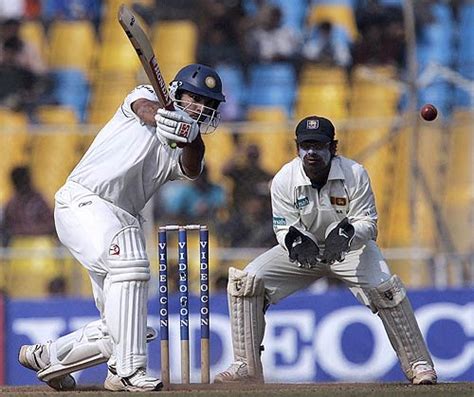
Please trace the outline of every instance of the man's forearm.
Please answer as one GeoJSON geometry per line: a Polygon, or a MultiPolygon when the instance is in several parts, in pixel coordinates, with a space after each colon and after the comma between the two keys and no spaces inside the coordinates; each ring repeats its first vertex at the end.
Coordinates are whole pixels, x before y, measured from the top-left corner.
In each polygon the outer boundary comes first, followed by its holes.
{"type": "Polygon", "coordinates": [[[156,127],[156,123],[155,116],[160,106],[158,102],[152,101],[145,99],[139,99],[131,104],[132,109],[137,116],[147,125],[156,127]]]}
{"type": "Polygon", "coordinates": [[[181,157],[181,164],[186,175],[191,178],[195,178],[200,175],[201,169],[201,163],[204,156],[205,147],[202,139],[199,134],[196,139],[192,142],[185,145],[181,157]]]}

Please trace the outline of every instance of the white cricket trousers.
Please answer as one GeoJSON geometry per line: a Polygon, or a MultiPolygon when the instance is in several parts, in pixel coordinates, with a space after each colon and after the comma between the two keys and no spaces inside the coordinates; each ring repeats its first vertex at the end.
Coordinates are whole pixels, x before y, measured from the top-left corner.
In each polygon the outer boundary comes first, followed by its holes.
{"type": "Polygon", "coordinates": [[[127,212],[98,196],[75,182],[69,181],[55,195],[56,203],[54,213],[56,229],[61,243],[69,249],[72,254],[87,270],[91,279],[95,302],[102,318],[104,309],[104,281],[110,269],[107,259],[108,252],[113,238],[121,229],[127,226],[138,226],[143,234],[138,219],[127,212]]]}
{"type": "Polygon", "coordinates": [[[332,277],[342,280],[361,303],[370,307],[369,300],[364,290],[375,287],[392,277],[390,271],[375,241],[368,241],[362,248],[349,252],[343,262],[336,262],[331,265],[321,264],[311,269],[301,268],[295,263],[290,262],[287,251],[279,245],[275,246],[252,261],[244,270],[264,280],[266,299],[268,303],[273,304],[290,295],[309,286],[317,280],[325,276],[332,277]]]}

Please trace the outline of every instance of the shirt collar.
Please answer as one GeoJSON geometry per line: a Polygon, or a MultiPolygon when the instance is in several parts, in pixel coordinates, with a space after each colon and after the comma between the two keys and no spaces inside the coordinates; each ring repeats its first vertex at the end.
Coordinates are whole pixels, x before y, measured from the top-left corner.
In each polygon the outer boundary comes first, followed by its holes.
{"type": "MultiPolygon", "coordinates": [[[[340,164],[340,160],[338,156],[335,156],[331,161],[331,166],[330,171],[328,176],[328,180],[344,180],[345,178],[340,164]]],[[[298,174],[295,182],[297,186],[302,186],[307,185],[311,186],[311,182],[310,180],[304,171],[303,162],[299,156],[296,159],[298,167],[298,174]]]]}

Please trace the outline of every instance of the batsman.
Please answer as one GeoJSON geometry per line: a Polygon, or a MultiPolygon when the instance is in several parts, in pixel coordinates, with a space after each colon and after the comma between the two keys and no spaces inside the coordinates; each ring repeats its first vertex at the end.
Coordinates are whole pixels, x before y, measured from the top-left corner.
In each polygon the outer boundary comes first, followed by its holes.
{"type": "Polygon", "coordinates": [[[159,378],[147,374],[147,355],[146,342],[157,334],[147,327],[147,294],[150,275],[150,266],[147,256],[140,212],[159,187],[171,180],[184,179],[196,179],[202,171],[205,146],[200,133],[212,132],[219,123],[218,105],[225,100],[219,75],[210,67],[199,64],[191,64],[180,70],[170,85],[170,94],[176,110],[170,111],[162,108],[151,85],[140,85],[128,95],[113,117],[99,132],[88,150],[55,197],[55,225],[60,240],[88,272],[100,318],[69,334],[45,343],[22,346],[18,357],[22,365],[37,372],[38,378],[57,390],[71,390],[75,388],[75,379],[69,374],[107,361],[108,373],[104,385],[107,390],[141,392],[159,390],[163,385],[159,378]]]}
{"type": "Polygon", "coordinates": [[[413,384],[435,384],[437,379],[432,360],[417,323],[403,283],[397,275],[392,275],[386,262],[376,242],[377,232],[377,212],[368,174],[363,166],[354,161],[337,154],[337,142],[333,123],[324,117],[310,116],[301,120],[296,127],[297,157],[283,166],[272,181],[271,190],[274,229],[278,244],[252,261],[244,270],[229,268],[228,295],[231,324],[234,360],[228,369],[216,375],[215,383],[238,382],[264,382],[261,354],[265,325],[265,312],[270,304],[275,304],[286,297],[325,276],[336,278],[345,283],[357,299],[380,317],[392,345],[400,361],[403,372],[413,384]]]}

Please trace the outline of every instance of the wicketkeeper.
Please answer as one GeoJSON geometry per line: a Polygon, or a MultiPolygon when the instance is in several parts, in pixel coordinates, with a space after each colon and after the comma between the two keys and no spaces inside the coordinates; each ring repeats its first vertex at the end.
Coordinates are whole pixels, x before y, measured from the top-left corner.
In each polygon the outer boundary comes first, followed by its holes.
{"type": "Polygon", "coordinates": [[[392,275],[375,240],[377,235],[377,213],[368,175],[363,166],[347,158],[337,155],[337,142],[334,127],[330,120],[312,115],[300,121],[296,128],[297,157],[285,165],[274,177],[271,188],[274,230],[279,244],[253,260],[243,271],[231,267],[229,271],[228,296],[231,321],[234,361],[228,369],[215,377],[215,382],[264,382],[261,355],[265,324],[264,316],[267,307],[297,291],[307,287],[321,277],[328,276],[337,278],[345,283],[358,300],[379,315],[407,378],[414,384],[436,384],[437,378],[431,358],[417,323],[403,283],[397,275],[392,275]]]}
{"type": "Polygon", "coordinates": [[[156,336],[152,329],[147,329],[147,294],[150,269],[141,222],[140,212],[159,187],[168,181],[179,179],[196,179],[200,174],[203,166],[204,144],[200,134],[214,131],[219,121],[218,105],[225,100],[220,78],[214,70],[204,65],[192,64],[180,70],[171,84],[170,91],[176,111],[161,110],[152,86],[140,85],[128,95],[111,120],[103,127],[86,153],[55,197],[55,222],[58,235],[61,241],[88,271],[92,283],[94,298],[101,318],[80,329],[51,342],[21,346],[19,360],[22,365],[37,372],[38,378],[58,390],[70,390],[75,388],[75,381],[70,373],[108,361],[108,374],[104,385],[106,389],[114,391],[141,391],[160,390],[162,382],[146,373],[147,357],[146,341],[156,336]],[[172,149],[171,144],[178,144],[180,148],[172,149]]]}

